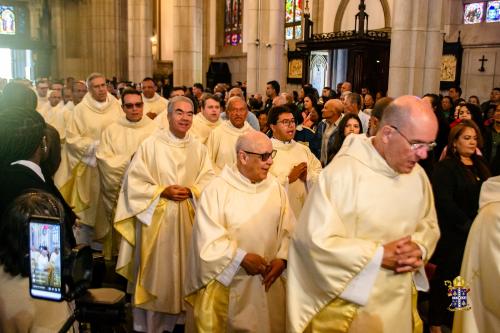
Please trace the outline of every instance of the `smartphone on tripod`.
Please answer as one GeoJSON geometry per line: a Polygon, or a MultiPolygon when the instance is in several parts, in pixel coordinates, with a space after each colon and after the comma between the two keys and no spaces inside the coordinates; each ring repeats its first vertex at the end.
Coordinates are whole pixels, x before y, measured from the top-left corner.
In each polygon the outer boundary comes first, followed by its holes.
{"type": "Polygon", "coordinates": [[[57,218],[37,216],[31,216],[29,223],[29,243],[30,253],[29,257],[30,265],[30,295],[35,298],[53,301],[62,301],[64,298],[63,268],[62,267],[63,258],[62,251],[63,223],[57,218]]]}

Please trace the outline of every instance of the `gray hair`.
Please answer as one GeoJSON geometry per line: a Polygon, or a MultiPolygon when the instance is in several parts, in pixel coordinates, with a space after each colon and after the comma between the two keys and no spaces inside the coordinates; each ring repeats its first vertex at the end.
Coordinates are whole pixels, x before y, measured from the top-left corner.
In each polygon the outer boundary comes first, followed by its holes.
{"type": "Polygon", "coordinates": [[[167,112],[170,114],[174,111],[175,105],[176,104],[180,102],[182,102],[189,103],[194,113],[194,105],[193,101],[189,98],[184,96],[177,96],[170,99],[169,100],[168,109],[167,107],[167,112]]]}
{"type": "Polygon", "coordinates": [[[102,78],[106,79],[104,75],[100,73],[96,72],[95,72],[93,73],[92,73],[87,77],[86,82],[87,88],[90,88],[91,81],[97,78],[102,78]]]}
{"type": "Polygon", "coordinates": [[[235,102],[240,101],[244,103],[246,108],[248,109],[247,105],[244,99],[238,96],[234,96],[230,98],[229,99],[226,106],[226,110],[231,110],[235,102]]]}

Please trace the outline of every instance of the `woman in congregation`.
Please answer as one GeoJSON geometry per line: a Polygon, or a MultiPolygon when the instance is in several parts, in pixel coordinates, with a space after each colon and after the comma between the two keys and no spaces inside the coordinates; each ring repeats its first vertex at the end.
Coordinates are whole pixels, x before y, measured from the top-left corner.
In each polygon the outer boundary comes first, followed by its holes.
{"type": "Polygon", "coordinates": [[[351,134],[358,134],[363,133],[362,128],[361,121],[359,117],[355,114],[347,113],[342,119],[339,124],[338,130],[336,131],[335,136],[334,142],[332,150],[333,152],[331,159],[326,163],[328,164],[334,157],[338,152],[342,146],[346,137],[351,134]]]}
{"type": "Polygon", "coordinates": [[[480,189],[482,184],[491,174],[483,157],[477,154],[477,148],[482,146],[482,138],[479,128],[473,121],[464,119],[451,128],[445,158],[435,165],[431,181],[434,193],[436,210],[441,233],[441,237],[431,261],[437,267],[431,281],[429,319],[432,333],[441,332],[441,325],[451,327],[453,314],[447,308],[450,302],[444,281],[448,280],[452,281],[459,274],[464,250],[469,230],[477,213],[480,189]]]}

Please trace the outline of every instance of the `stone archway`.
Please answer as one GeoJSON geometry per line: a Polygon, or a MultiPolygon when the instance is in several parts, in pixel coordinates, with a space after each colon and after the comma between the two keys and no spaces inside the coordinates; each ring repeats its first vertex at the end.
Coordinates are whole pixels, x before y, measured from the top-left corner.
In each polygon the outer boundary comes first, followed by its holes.
{"type": "MultiPolygon", "coordinates": [[[[350,0],[342,0],[337,10],[334,23],[334,32],[336,32],[340,31],[341,27],[342,20],[344,16],[345,11],[350,0]]],[[[382,7],[384,15],[384,20],[385,28],[390,28],[391,26],[391,18],[390,9],[387,0],[380,0],[382,7]]]]}

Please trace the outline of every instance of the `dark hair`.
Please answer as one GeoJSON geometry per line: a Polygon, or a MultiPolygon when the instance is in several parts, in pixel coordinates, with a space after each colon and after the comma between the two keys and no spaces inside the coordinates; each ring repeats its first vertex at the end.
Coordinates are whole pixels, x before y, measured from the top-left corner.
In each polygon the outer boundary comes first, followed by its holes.
{"type": "Polygon", "coordinates": [[[53,177],[58,169],[61,162],[61,141],[60,136],[57,130],[52,126],[46,123],[45,133],[47,148],[47,152],[42,160],[40,165],[44,175],[51,177],[53,177]]]}
{"type": "Polygon", "coordinates": [[[462,95],[462,91],[461,87],[457,86],[453,86],[448,90],[455,89],[458,93],[460,97],[462,95]]]}
{"type": "Polygon", "coordinates": [[[480,100],[479,100],[478,96],[474,95],[470,95],[472,96],[469,96],[468,100],[472,99],[470,98],[475,98],[477,100],[478,104],[480,104],[480,100]]]}
{"type": "Polygon", "coordinates": [[[2,95],[0,99],[0,112],[11,107],[15,106],[28,109],[35,111],[38,103],[37,97],[34,91],[22,83],[18,82],[10,82],[4,87],[2,95]]]}
{"type": "Polygon", "coordinates": [[[447,96],[444,96],[442,97],[440,103],[441,101],[441,104],[444,99],[448,99],[451,106],[453,109],[453,105],[454,105],[452,98],[451,100],[451,97],[447,96]]]}
{"type": "Polygon", "coordinates": [[[389,97],[382,97],[375,103],[373,108],[371,112],[371,115],[379,120],[381,120],[384,112],[387,107],[393,100],[393,98],[389,97]]]}
{"type": "Polygon", "coordinates": [[[279,96],[280,91],[280,87],[279,83],[275,80],[274,80],[267,82],[267,83],[269,86],[270,84],[275,91],[277,96],[278,94],[279,96]]]}
{"type": "Polygon", "coordinates": [[[184,92],[186,92],[186,90],[187,90],[185,86],[174,86],[172,89],[172,91],[181,90],[184,92]]]}
{"type": "Polygon", "coordinates": [[[312,108],[316,108],[317,104],[317,99],[314,94],[309,94],[304,96],[304,101],[305,99],[305,98],[309,98],[311,100],[312,104],[312,108]]]}
{"type": "Polygon", "coordinates": [[[64,217],[64,210],[61,204],[55,197],[48,193],[38,190],[31,189],[25,192],[8,205],[2,216],[0,226],[0,262],[3,266],[5,272],[13,276],[21,275],[23,277],[29,276],[30,265],[29,262],[29,238],[28,223],[31,216],[34,215],[56,217],[63,221],[64,217]]]}
{"type": "Polygon", "coordinates": [[[344,115],[344,116],[340,122],[337,130],[335,134],[334,145],[333,143],[332,149],[332,153],[333,151],[331,158],[333,158],[338,152],[342,146],[343,143],[346,137],[344,131],[347,124],[348,120],[353,119],[354,119],[358,122],[360,129],[360,134],[363,133],[363,130],[361,121],[357,114],[348,113],[344,115]]]}
{"type": "Polygon", "coordinates": [[[156,83],[153,78],[149,77],[145,77],[142,81],[142,82],[146,81],[150,81],[154,83],[156,86],[156,83]]]}
{"type": "Polygon", "coordinates": [[[204,108],[205,108],[207,100],[211,99],[215,101],[220,104],[220,99],[216,96],[208,93],[204,93],[202,96],[201,101],[201,107],[204,108]]]}
{"type": "Polygon", "coordinates": [[[353,102],[358,105],[358,109],[360,110],[362,106],[361,94],[355,93],[353,92],[346,96],[348,97],[345,98],[349,99],[349,101],[353,102]]]}
{"type": "Polygon", "coordinates": [[[141,93],[137,90],[132,88],[125,88],[122,93],[121,97],[122,105],[126,104],[125,103],[125,96],[130,95],[137,95],[141,97],[141,101],[142,101],[142,97],[141,93]]]}
{"type": "Polygon", "coordinates": [[[203,91],[203,89],[204,89],[202,84],[200,83],[195,83],[194,82],[193,87],[195,87],[203,91]]]}
{"type": "MultiPolygon", "coordinates": [[[[471,128],[475,130],[477,137],[477,147],[481,148],[483,144],[483,139],[479,128],[474,121],[465,119],[461,121],[451,128],[449,134],[446,154],[446,158],[450,158],[458,160],[460,163],[460,157],[458,153],[454,147],[454,143],[467,128],[471,128]]],[[[475,153],[471,157],[478,172],[478,176],[484,181],[490,176],[490,172],[486,164],[482,158],[475,153]]],[[[475,177],[469,169],[467,169],[467,175],[475,180],[475,177]]]]}
{"type": "Polygon", "coordinates": [[[466,103],[459,106],[460,108],[464,106],[468,109],[471,114],[472,119],[478,127],[481,130],[483,123],[480,107],[474,104],[470,103],[466,103]]]}
{"type": "Polygon", "coordinates": [[[279,106],[273,106],[270,110],[268,114],[268,124],[276,125],[278,120],[279,116],[280,115],[284,113],[291,113],[293,114],[291,110],[286,106],[285,105],[281,105],[279,106]]]}
{"type": "Polygon", "coordinates": [[[29,108],[11,107],[6,110],[2,110],[0,113],[3,119],[0,122],[0,165],[8,165],[13,162],[19,160],[27,160],[31,159],[36,151],[41,145],[46,125],[42,116],[34,110],[29,108]]]}

